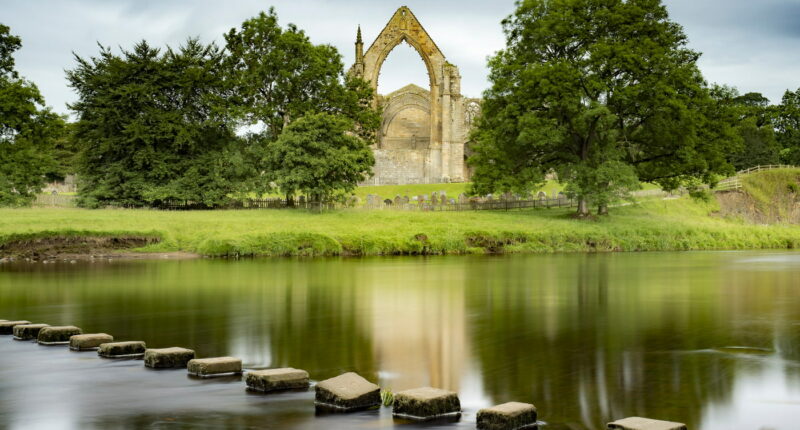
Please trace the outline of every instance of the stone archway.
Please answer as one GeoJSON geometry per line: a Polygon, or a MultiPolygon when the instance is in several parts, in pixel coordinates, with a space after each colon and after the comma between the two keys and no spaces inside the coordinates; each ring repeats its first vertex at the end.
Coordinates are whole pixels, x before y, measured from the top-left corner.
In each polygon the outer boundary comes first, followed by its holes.
{"type": "Polygon", "coordinates": [[[466,123],[464,101],[460,93],[460,75],[457,67],[449,63],[434,41],[408,7],[403,6],[397,10],[365,53],[359,27],[356,44],[356,61],[349,73],[365,79],[376,92],[375,104],[384,107],[383,126],[375,149],[376,161],[374,183],[433,183],[465,180],[464,157],[464,144],[466,140],[466,123]],[[428,90],[417,87],[405,87],[386,96],[377,95],[378,83],[383,63],[394,48],[405,41],[418,52],[428,72],[430,86],[428,90]],[[418,133],[420,138],[427,142],[423,145],[396,145],[413,129],[420,128],[411,123],[401,127],[394,127],[396,119],[402,112],[407,120],[429,128],[428,136],[418,133]],[[428,103],[419,103],[420,98],[427,98],[428,103]],[[427,118],[421,118],[423,112],[427,114],[427,118]],[[397,129],[400,135],[392,135],[397,129]]]}

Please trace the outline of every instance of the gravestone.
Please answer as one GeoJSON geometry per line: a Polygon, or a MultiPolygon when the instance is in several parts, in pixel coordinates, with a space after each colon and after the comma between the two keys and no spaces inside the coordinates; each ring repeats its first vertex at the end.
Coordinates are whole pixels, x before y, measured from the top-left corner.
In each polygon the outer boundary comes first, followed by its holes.
{"type": "Polygon", "coordinates": [[[387,198],[388,199],[385,199],[383,203],[387,206],[392,206],[393,203],[392,200],[387,198]]]}
{"type": "Polygon", "coordinates": [[[467,203],[469,200],[466,194],[462,193],[458,195],[458,202],[461,204],[467,203]]]}

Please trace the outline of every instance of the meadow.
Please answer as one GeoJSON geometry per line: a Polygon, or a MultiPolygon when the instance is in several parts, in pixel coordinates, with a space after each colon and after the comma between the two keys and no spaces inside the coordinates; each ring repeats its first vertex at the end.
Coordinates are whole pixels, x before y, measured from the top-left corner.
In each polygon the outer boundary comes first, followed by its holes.
{"type": "Polygon", "coordinates": [[[592,220],[575,220],[570,209],[539,209],[508,211],[426,212],[387,210],[342,210],[319,213],[297,210],[164,211],[125,209],[88,210],[84,209],[0,209],[0,252],[13,255],[14,245],[40,238],[111,237],[154,237],[159,241],[138,250],[144,252],[164,252],[181,251],[216,257],[269,256],[413,255],[495,253],[597,252],[800,248],[800,227],[793,225],[753,225],[740,220],[716,216],[717,201],[706,202],[684,197],[671,200],[651,199],[627,206],[613,208],[610,216],[592,220]]]}

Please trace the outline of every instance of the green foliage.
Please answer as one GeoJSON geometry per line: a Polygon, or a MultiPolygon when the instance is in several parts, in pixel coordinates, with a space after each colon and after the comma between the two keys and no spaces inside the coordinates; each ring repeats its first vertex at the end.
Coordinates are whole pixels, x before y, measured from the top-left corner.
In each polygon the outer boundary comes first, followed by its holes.
{"type": "Polygon", "coordinates": [[[742,170],[759,165],[768,165],[780,163],[781,148],[774,131],[774,107],[769,105],[769,100],[761,94],[752,92],[740,96],[736,88],[716,86],[712,92],[712,97],[716,100],[718,112],[726,111],[725,114],[731,122],[738,136],[739,146],[728,155],[729,162],[738,170],[742,170]]]}
{"type": "Polygon", "coordinates": [[[615,217],[603,217],[595,222],[576,223],[568,217],[569,209],[526,210],[503,212],[425,212],[348,210],[316,213],[300,210],[231,210],[170,212],[147,210],[25,209],[0,209],[0,245],[8,237],[19,233],[43,236],[59,234],[66,229],[88,235],[107,235],[161,237],[161,243],[147,247],[146,252],[185,251],[212,256],[274,256],[391,255],[507,253],[596,252],[735,249],[800,248],[800,227],[788,225],[753,225],[709,215],[721,208],[715,203],[684,198],[674,200],[645,200],[638,204],[615,208],[615,217]]]}
{"type": "Polygon", "coordinates": [[[389,389],[385,389],[380,392],[383,407],[390,407],[393,405],[394,401],[394,397],[393,392],[389,389]]]}
{"type": "Polygon", "coordinates": [[[349,118],[323,113],[301,117],[286,127],[277,140],[268,145],[264,162],[270,177],[284,195],[296,195],[301,193],[310,197],[315,201],[326,201],[354,190],[359,182],[369,177],[374,161],[372,151],[364,140],[351,132],[354,124],[349,118]]]}
{"type": "Polygon", "coordinates": [[[225,65],[230,74],[231,107],[246,124],[263,124],[264,130],[260,135],[267,141],[275,141],[284,127],[294,120],[309,113],[324,112],[343,115],[352,119],[364,132],[364,137],[374,136],[374,131],[379,125],[380,118],[370,106],[373,96],[371,87],[363,80],[345,77],[341,56],[335,48],[329,45],[314,45],[302,30],[290,23],[285,30],[279,26],[277,16],[272,8],[267,13],[261,12],[258,16],[245,21],[239,29],[233,28],[225,35],[227,55],[225,65]]]}
{"type": "Polygon", "coordinates": [[[776,126],[777,138],[782,148],[781,155],[783,163],[794,165],[800,165],[800,87],[794,92],[787,90],[783,95],[781,104],[776,107],[776,126]]]}
{"type": "Polygon", "coordinates": [[[44,185],[47,178],[57,176],[58,166],[52,155],[55,142],[64,136],[64,120],[44,106],[44,100],[35,85],[19,77],[14,68],[13,52],[21,47],[21,42],[18,37],[11,35],[8,27],[0,24],[0,206],[17,206],[30,204],[44,185]]]}
{"type": "Polygon", "coordinates": [[[69,107],[79,116],[74,135],[80,141],[79,170],[81,181],[81,204],[90,207],[106,205],[144,205],[168,199],[188,200],[211,206],[221,203],[237,189],[236,175],[241,170],[236,157],[238,141],[219,107],[225,80],[222,52],[214,44],[206,46],[195,39],[190,39],[177,50],[168,49],[163,53],[143,41],[117,55],[108,48],[101,48],[99,56],[87,59],[76,57],[77,67],[67,72],[70,84],[78,94],[79,100],[69,107]]]}
{"type": "Polygon", "coordinates": [[[10,28],[7,26],[0,23],[0,76],[4,76],[12,78],[19,77],[14,67],[15,63],[13,56],[14,52],[21,48],[21,38],[10,33],[10,28]]]}
{"type": "Polygon", "coordinates": [[[491,88],[484,93],[483,113],[474,136],[474,155],[470,161],[475,168],[473,192],[482,194],[492,191],[526,191],[541,185],[547,173],[557,172],[560,180],[569,182],[568,190],[582,202],[579,213],[586,215],[589,203],[596,203],[602,212],[609,203],[625,197],[635,188],[637,179],[655,183],[673,190],[693,177],[711,182],[716,174],[733,171],[725,158],[731,147],[733,130],[711,98],[696,64],[699,55],[686,47],[687,40],[680,26],[670,21],[666,10],[659,0],[526,0],[520,2],[514,15],[503,21],[508,45],[489,61],[491,88]]]}

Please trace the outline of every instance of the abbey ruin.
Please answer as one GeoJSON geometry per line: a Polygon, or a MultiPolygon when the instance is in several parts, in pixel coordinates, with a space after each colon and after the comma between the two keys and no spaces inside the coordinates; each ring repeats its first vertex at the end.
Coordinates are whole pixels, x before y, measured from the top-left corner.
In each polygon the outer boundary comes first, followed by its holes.
{"type": "Polygon", "coordinates": [[[422,183],[462,182],[470,177],[466,162],[466,145],[472,124],[480,109],[480,100],[463,97],[460,90],[461,78],[458,67],[448,62],[444,55],[408,7],[403,6],[398,9],[369,48],[365,51],[359,27],[355,46],[356,60],[349,73],[361,77],[370,83],[376,94],[375,104],[383,108],[383,119],[374,150],[375,158],[374,177],[364,184],[378,185],[422,183]],[[386,58],[395,47],[405,41],[418,52],[427,69],[430,83],[427,89],[411,84],[387,95],[378,95],[377,91],[381,68],[386,58]]]}

